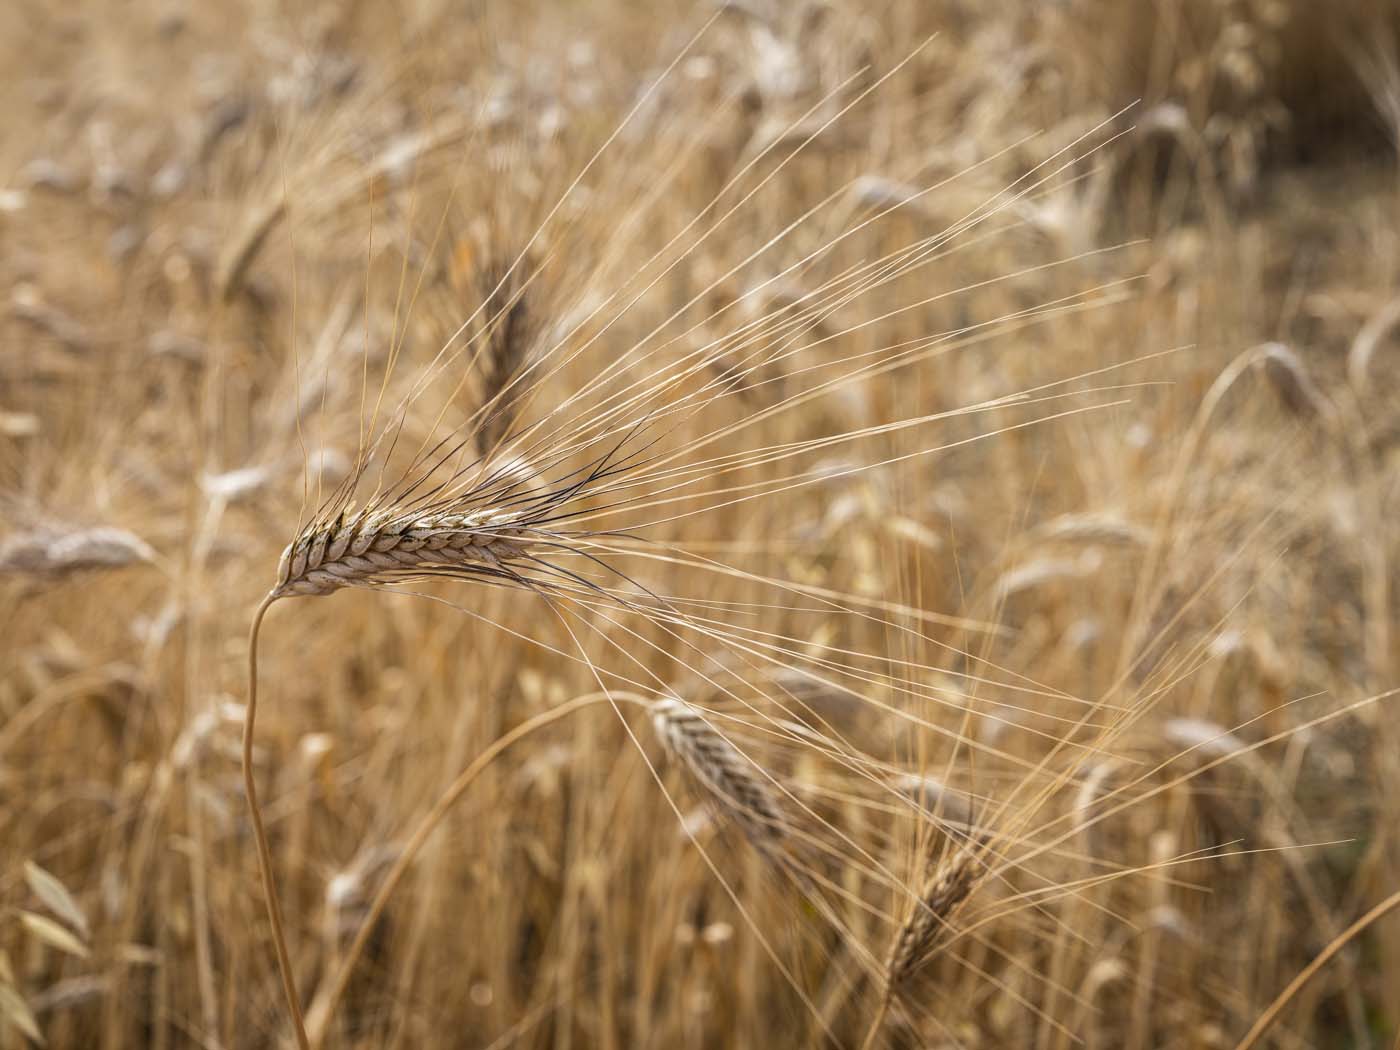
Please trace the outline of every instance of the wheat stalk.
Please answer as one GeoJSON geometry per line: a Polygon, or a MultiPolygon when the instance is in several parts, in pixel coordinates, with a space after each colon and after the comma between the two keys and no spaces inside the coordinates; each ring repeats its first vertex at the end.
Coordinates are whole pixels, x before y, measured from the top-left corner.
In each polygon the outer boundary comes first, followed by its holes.
{"type": "Polygon", "coordinates": [[[276,599],[275,592],[269,594],[258,606],[251,623],[248,647],[248,699],[243,728],[241,765],[247,805],[255,841],[267,913],[272,931],[280,975],[299,1050],[311,1050],[303,1017],[285,936],[280,904],[277,895],[270,848],[260,811],[253,772],[253,744],[257,702],[257,643],[265,613],[276,599]]]}

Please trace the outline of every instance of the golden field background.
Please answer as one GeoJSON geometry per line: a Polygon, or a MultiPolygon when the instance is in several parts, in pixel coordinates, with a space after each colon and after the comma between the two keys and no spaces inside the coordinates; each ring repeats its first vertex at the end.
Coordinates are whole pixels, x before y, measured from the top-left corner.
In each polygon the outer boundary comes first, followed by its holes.
{"type": "MultiPolygon", "coordinates": [[[[688,621],[452,579],[341,594],[274,605],[262,633],[255,763],[298,986],[324,1047],[862,1046],[878,1012],[882,963],[930,868],[979,842],[986,873],[872,1038],[887,1047],[1233,1048],[1286,985],[1356,919],[1400,889],[1400,739],[1394,704],[1400,352],[1400,10],[1381,0],[1326,5],[1222,0],[744,4],[635,3],[41,4],[0,5],[0,591],[0,1047],[290,1047],[239,769],[248,621],[317,499],[351,473],[373,403],[405,400],[403,451],[467,426],[492,384],[497,284],[517,290],[523,343],[560,361],[517,406],[521,426],[564,406],[572,425],[624,387],[685,399],[656,449],[670,467],[594,508],[620,578],[679,602],[688,621]],[[475,755],[524,719],[609,688],[699,704],[807,822],[815,890],[772,863],[667,760],[643,711],[592,703],[509,749],[458,800],[390,900],[335,1011],[320,1014],[373,896],[417,823],[475,755]],[[936,250],[857,288],[846,275],[922,243],[936,250]],[[672,387],[656,379],[687,360],[703,365],[672,387]],[[818,314],[803,312],[828,288],[851,290],[818,314]]],[[[1391,912],[1353,937],[1287,1004],[1257,1045],[1282,1048],[1400,1046],[1400,918],[1391,912]]]]}

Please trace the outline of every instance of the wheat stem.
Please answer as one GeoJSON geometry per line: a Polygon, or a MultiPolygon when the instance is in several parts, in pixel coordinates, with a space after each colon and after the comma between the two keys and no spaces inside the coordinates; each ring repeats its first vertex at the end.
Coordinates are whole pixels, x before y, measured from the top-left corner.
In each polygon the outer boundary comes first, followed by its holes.
{"type": "Polygon", "coordinates": [[[242,743],[242,769],[247,802],[255,839],[268,916],[271,926],[284,993],[300,1050],[310,1050],[285,937],[283,921],[276,891],[271,854],[258,803],[253,769],[252,756],[257,697],[257,645],[261,624],[268,609],[278,596],[270,592],[260,603],[254,615],[250,629],[248,648],[248,696],[242,743]]]}

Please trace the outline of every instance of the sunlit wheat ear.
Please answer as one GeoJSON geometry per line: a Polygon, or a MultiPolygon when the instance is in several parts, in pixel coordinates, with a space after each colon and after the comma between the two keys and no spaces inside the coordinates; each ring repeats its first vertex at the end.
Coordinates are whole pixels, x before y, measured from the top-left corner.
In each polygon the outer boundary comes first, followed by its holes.
{"type": "Polygon", "coordinates": [[[284,550],[273,597],[325,595],[346,586],[381,583],[396,576],[451,571],[511,581],[521,579],[511,566],[526,557],[541,534],[522,527],[519,515],[489,509],[457,514],[423,514],[386,512],[345,514],[329,525],[310,528],[284,550]]]}
{"type": "Polygon", "coordinates": [[[680,700],[666,699],[651,705],[652,722],[657,735],[669,753],[676,758],[726,817],[736,823],[753,845],[774,862],[780,861],[782,847],[789,834],[789,827],[775,794],[755,765],[708,723],[698,709],[680,700]]]}
{"type": "Polygon", "coordinates": [[[930,959],[947,939],[952,930],[951,917],[973,892],[978,882],[982,867],[973,851],[967,848],[960,848],[934,868],[923,886],[917,904],[900,929],[889,957],[887,972],[890,987],[896,993],[903,989],[924,963],[930,959]]]}
{"type": "Polygon", "coordinates": [[[914,908],[900,927],[893,941],[886,961],[884,991],[863,1045],[866,1050],[874,1046],[883,1028],[890,1004],[904,994],[919,971],[949,940],[954,931],[952,921],[956,913],[977,888],[984,870],[982,859],[973,847],[963,846],[935,865],[924,883],[914,908]]]}

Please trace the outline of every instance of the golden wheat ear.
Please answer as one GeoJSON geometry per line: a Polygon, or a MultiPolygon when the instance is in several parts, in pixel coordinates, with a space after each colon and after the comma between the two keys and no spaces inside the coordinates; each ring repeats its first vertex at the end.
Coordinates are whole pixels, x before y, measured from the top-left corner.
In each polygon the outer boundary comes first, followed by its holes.
{"type": "Polygon", "coordinates": [[[510,568],[528,555],[532,545],[529,531],[515,524],[517,518],[506,511],[479,510],[468,513],[421,514],[385,512],[360,512],[341,517],[328,526],[312,528],[283,550],[273,597],[325,595],[347,586],[377,583],[396,576],[450,571],[513,580],[518,577],[510,568]]]}
{"type": "Polygon", "coordinates": [[[790,835],[788,821],[771,786],[761,775],[755,763],[746,757],[707,720],[699,709],[683,701],[671,698],[658,701],[651,706],[652,723],[657,736],[668,753],[676,759],[724,817],[738,826],[752,845],[773,862],[781,863],[781,847],[790,835]]]}
{"type": "Polygon", "coordinates": [[[863,1050],[874,1047],[884,1027],[890,1006],[907,992],[920,969],[935,956],[955,932],[953,921],[957,912],[975,891],[985,872],[983,860],[975,846],[963,844],[931,869],[909,914],[895,934],[884,967],[884,984],[879,1003],[863,1044],[863,1050]]]}

